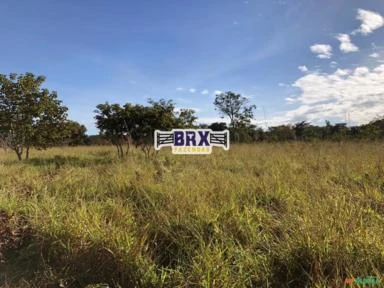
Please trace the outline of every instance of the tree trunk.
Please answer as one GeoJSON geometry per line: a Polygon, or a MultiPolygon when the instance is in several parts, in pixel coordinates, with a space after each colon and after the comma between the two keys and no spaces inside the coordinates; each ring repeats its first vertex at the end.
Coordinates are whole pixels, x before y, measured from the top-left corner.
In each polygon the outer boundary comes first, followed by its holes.
{"type": "Polygon", "coordinates": [[[117,150],[118,158],[120,158],[120,152],[118,144],[115,144],[117,150]]]}
{"type": "Polygon", "coordinates": [[[21,161],[22,159],[22,150],[21,150],[17,148],[14,149],[14,150],[16,153],[18,157],[18,160],[21,161]]]}
{"type": "Polygon", "coordinates": [[[115,145],[117,149],[118,157],[119,158],[124,158],[124,154],[123,149],[121,143],[116,143],[115,145]]]}
{"type": "Polygon", "coordinates": [[[124,157],[124,153],[122,144],[120,142],[119,146],[120,152],[120,158],[123,159],[124,157]]]}
{"type": "Polygon", "coordinates": [[[29,158],[29,151],[30,147],[29,144],[26,148],[26,152],[25,159],[28,160],[29,158]]]}
{"type": "Polygon", "coordinates": [[[128,138],[126,142],[127,147],[126,150],[126,154],[125,152],[126,156],[128,156],[130,148],[130,138],[128,138]]]}

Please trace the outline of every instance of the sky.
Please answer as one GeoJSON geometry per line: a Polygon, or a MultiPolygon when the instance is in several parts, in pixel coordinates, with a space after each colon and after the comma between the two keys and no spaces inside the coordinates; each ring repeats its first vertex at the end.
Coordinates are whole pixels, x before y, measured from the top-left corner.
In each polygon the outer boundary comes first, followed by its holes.
{"type": "Polygon", "coordinates": [[[30,72],[47,77],[44,87],[58,92],[59,97],[69,109],[69,118],[85,125],[89,134],[97,134],[93,119],[96,105],[102,103],[147,103],[147,99],[174,99],[177,108],[195,108],[200,123],[222,121],[213,105],[215,94],[227,91],[237,92],[248,98],[250,103],[257,106],[254,123],[262,127],[293,123],[306,120],[314,124],[323,124],[326,119],[332,122],[345,122],[351,125],[366,123],[384,114],[384,0],[135,0],[68,0],[64,1],[52,0],[0,0],[0,26],[2,30],[0,42],[0,74],[30,72]]]}

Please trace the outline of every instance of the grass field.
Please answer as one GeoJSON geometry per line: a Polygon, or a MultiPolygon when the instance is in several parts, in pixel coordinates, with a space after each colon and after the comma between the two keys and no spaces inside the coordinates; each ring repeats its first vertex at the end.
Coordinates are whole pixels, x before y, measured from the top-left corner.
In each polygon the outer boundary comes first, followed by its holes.
{"type": "Polygon", "coordinates": [[[113,147],[56,148],[45,151],[31,151],[31,160],[19,162],[12,152],[0,152],[0,287],[108,287],[158,287],[343,287],[345,277],[383,276],[384,267],[384,143],[295,143],[273,144],[264,143],[255,145],[233,145],[228,152],[218,149],[208,156],[173,156],[169,150],[161,151],[156,161],[146,160],[140,151],[132,151],[130,156],[122,161],[118,160],[113,147]]]}

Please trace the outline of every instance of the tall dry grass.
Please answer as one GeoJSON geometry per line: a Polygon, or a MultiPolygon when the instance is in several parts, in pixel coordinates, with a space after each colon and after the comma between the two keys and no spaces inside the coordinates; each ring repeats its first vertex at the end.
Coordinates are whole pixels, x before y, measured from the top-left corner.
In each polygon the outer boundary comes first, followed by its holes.
{"type": "Polygon", "coordinates": [[[227,152],[216,149],[211,156],[177,156],[163,150],[156,160],[147,160],[137,149],[124,161],[118,160],[112,147],[55,148],[45,151],[32,151],[30,161],[19,162],[11,152],[0,152],[0,283],[5,287],[108,287],[166,287],[342,287],[345,278],[371,275],[380,277],[384,269],[384,143],[286,143],[280,144],[235,145],[227,152]]]}

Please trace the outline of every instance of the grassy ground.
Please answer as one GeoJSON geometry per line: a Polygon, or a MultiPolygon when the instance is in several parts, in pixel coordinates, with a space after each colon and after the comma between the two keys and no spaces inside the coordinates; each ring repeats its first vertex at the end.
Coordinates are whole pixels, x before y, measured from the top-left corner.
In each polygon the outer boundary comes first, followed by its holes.
{"type": "Polygon", "coordinates": [[[113,147],[56,148],[45,151],[33,151],[29,161],[18,162],[12,152],[0,152],[0,287],[108,287],[102,283],[115,287],[343,287],[345,277],[383,276],[384,267],[384,143],[286,143],[281,144],[235,145],[227,152],[216,148],[211,156],[177,156],[163,150],[156,161],[148,161],[136,150],[124,161],[117,161],[113,147]]]}

